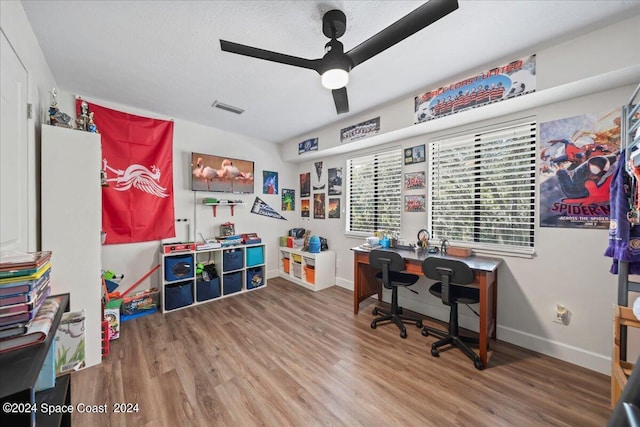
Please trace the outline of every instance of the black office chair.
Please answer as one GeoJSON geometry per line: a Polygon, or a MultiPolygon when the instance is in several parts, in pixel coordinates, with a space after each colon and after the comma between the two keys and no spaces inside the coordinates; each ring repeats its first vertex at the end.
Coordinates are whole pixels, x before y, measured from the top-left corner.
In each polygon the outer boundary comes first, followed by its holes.
{"type": "Polygon", "coordinates": [[[374,277],[386,288],[392,290],[392,298],[390,310],[383,309],[378,307],[374,308],[372,313],[374,316],[381,312],[382,315],[372,321],[371,328],[375,329],[380,322],[388,321],[396,324],[400,330],[400,338],[407,338],[407,333],[403,321],[414,322],[418,328],[422,328],[422,319],[408,315],[402,314],[402,308],[398,306],[398,287],[407,287],[413,285],[419,280],[420,276],[402,272],[405,268],[405,262],[401,255],[393,251],[377,250],[372,250],[369,255],[369,262],[371,267],[382,270],[374,277]]]}
{"type": "Polygon", "coordinates": [[[421,334],[427,337],[430,333],[443,339],[432,344],[431,353],[434,357],[439,357],[439,348],[446,345],[457,347],[471,359],[477,369],[482,370],[484,366],[480,358],[467,344],[478,344],[478,339],[459,336],[458,313],[458,304],[473,304],[479,302],[479,289],[465,286],[473,282],[474,274],[470,267],[461,261],[437,257],[428,257],[423,261],[422,269],[425,276],[433,280],[441,280],[430,287],[429,292],[433,295],[441,299],[443,303],[450,306],[450,314],[448,332],[424,326],[421,334]]]}

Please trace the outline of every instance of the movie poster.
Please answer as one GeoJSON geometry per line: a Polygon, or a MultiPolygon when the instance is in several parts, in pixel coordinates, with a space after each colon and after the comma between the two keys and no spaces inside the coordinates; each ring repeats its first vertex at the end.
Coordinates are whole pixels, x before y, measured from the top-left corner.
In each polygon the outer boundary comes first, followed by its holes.
{"type": "Polygon", "coordinates": [[[620,147],[620,108],[606,113],[595,113],[561,119],[540,124],[540,227],[546,227],[609,229],[610,202],[609,189],[620,147]]]}

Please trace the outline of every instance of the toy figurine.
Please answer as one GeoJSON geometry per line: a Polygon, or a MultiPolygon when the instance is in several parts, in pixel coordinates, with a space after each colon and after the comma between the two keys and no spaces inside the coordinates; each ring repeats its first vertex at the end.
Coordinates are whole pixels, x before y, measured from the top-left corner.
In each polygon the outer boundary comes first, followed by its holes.
{"type": "Polygon", "coordinates": [[[90,112],[89,114],[88,131],[92,133],[99,133],[97,129],[97,127],[94,122],[94,112],[90,112]]]}

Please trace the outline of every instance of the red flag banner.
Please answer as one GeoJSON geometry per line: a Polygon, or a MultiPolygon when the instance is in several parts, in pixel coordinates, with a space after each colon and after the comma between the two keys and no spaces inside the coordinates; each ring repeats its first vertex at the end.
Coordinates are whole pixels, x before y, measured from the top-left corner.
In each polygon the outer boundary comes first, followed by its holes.
{"type": "MultiPolygon", "coordinates": [[[[143,117],[114,110],[87,102],[94,124],[101,135],[102,145],[102,169],[109,187],[103,187],[102,198],[102,226],[106,236],[105,244],[116,244],[158,240],[175,237],[175,220],[173,198],[173,172],[172,168],[173,148],[173,122],[143,117]]],[[[76,99],[76,106],[79,118],[82,110],[82,100],[76,99]]]]}

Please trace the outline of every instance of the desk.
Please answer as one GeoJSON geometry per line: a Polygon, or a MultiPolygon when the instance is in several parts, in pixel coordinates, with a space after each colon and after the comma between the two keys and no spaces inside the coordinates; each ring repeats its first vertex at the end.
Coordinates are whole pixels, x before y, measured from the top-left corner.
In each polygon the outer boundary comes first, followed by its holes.
{"type": "MultiPolygon", "coordinates": [[[[479,303],[480,307],[479,332],[479,355],[485,367],[488,366],[488,337],[496,339],[497,289],[497,269],[502,261],[501,259],[473,256],[464,258],[435,254],[430,254],[423,251],[417,253],[413,250],[389,249],[398,253],[404,257],[406,272],[422,275],[422,262],[426,257],[431,256],[460,260],[466,263],[474,272],[474,284],[478,286],[480,292],[479,303]]],[[[354,251],[354,314],[358,314],[360,302],[377,293],[378,300],[382,301],[382,288],[374,277],[374,270],[369,267],[369,251],[356,246],[352,251],[354,251]]]]}

